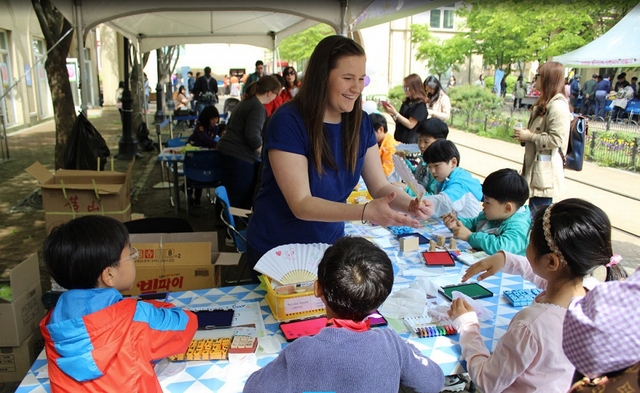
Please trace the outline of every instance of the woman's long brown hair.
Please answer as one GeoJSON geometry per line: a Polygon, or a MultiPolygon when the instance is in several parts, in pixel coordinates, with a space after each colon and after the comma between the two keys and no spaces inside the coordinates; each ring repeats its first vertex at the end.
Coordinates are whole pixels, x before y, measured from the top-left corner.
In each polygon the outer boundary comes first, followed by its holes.
{"type": "MultiPolygon", "coordinates": [[[[310,58],[308,67],[305,72],[304,80],[297,95],[292,99],[292,103],[298,107],[309,136],[312,164],[320,175],[324,174],[323,165],[334,170],[338,168],[335,158],[330,150],[324,126],[324,119],[325,109],[328,104],[328,81],[330,72],[337,67],[337,61],[346,56],[365,56],[365,51],[361,46],[351,39],[341,36],[335,35],[324,38],[315,48],[310,58]]],[[[353,111],[341,114],[343,152],[346,166],[353,174],[355,171],[357,158],[362,117],[362,99],[360,94],[354,104],[353,111]]]]}
{"type": "Polygon", "coordinates": [[[412,94],[412,98],[408,98],[404,101],[418,101],[426,103],[429,99],[424,86],[422,80],[419,75],[415,74],[411,74],[403,79],[404,84],[408,87],[412,94]]]}
{"type": "Polygon", "coordinates": [[[540,66],[538,70],[539,75],[538,80],[538,90],[540,90],[541,94],[535,104],[537,107],[537,113],[532,114],[535,116],[544,116],[547,111],[547,106],[550,100],[556,95],[560,93],[563,93],[565,84],[564,81],[564,67],[561,63],[555,62],[547,62],[540,66]]]}

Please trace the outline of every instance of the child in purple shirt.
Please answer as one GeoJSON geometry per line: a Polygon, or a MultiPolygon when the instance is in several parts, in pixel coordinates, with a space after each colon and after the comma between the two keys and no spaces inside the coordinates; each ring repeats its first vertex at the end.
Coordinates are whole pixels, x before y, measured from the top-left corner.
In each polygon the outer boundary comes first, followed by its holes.
{"type": "Polygon", "coordinates": [[[261,392],[299,393],[307,391],[342,392],[397,392],[401,384],[418,392],[440,392],[444,383],[444,375],[439,366],[401,338],[391,329],[369,329],[368,315],[377,309],[390,293],[393,283],[393,271],[390,259],[385,252],[364,238],[354,237],[343,237],[326,251],[318,267],[318,278],[314,286],[314,292],[325,304],[330,325],[312,337],[302,337],[287,346],[276,359],[251,375],[247,381],[244,389],[244,393],[261,392]]]}

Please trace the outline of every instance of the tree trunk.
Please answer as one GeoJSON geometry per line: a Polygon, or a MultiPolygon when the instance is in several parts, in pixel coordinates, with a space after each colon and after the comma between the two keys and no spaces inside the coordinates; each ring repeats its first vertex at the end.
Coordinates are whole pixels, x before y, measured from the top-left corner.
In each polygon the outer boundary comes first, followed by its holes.
{"type": "MultiPolygon", "coordinates": [[[[68,35],[56,45],[59,40],[72,28],[71,24],[55,7],[49,0],[31,0],[47,44],[47,50],[51,50],[48,54],[44,65],[46,71],[53,104],[54,118],[56,129],[55,158],[55,169],[64,168],[64,152],[71,132],[76,119],[76,114],[71,87],[66,65],[66,60],[72,40],[72,34],[68,35]]],[[[81,33],[77,39],[82,39],[81,33]]]]}

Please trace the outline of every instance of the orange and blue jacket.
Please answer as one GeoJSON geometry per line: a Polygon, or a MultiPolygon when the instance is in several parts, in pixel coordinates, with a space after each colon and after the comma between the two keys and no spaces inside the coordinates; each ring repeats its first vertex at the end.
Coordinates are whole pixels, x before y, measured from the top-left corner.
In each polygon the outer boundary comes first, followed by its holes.
{"type": "Polygon", "coordinates": [[[185,351],[197,329],[197,317],[192,313],[175,307],[169,303],[153,301],[137,301],[132,298],[124,299],[117,290],[110,288],[95,288],[70,290],[62,294],[55,308],[49,312],[40,325],[45,341],[51,392],[161,392],[162,390],[154,371],[153,361],[185,351]]]}

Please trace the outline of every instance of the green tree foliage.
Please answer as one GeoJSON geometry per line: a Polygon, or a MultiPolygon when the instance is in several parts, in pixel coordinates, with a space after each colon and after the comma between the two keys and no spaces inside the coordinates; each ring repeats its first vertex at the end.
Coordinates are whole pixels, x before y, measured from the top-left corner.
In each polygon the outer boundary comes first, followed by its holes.
{"type": "Polygon", "coordinates": [[[290,36],[282,40],[278,48],[281,58],[292,61],[296,61],[308,59],[319,42],[324,38],[335,33],[333,29],[328,25],[324,24],[320,24],[290,36]]]}
{"type": "Polygon", "coordinates": [[[459,71],[458,64],[464,62],[466,57],[470,54],[472,48],[471,41],[460,35],[457,35],[443,42],[430,34],[428,25],[419,25],[415,24],[411,26],[411,42],[417,51],[416,60],[428,61],[430,73],[438,75],[438,79],[451,68],[456,71],[459,71]]]}
{"type": "Polygon", "coordinates": [[[502,98],[492,94],[490,90],[480,86],[470,85],[463,85],[449,91],[452,107],[456,108],[466,115],[467,129],[469,128],[469,124],[472,117],[482,117],[496,115],[501,111],[502,105],[502,98]]]}
{"type": "Polygon", "coordinates": [[[483,55],[485,65],[503,69],[508,75],[519,61],[545,61],[552,57],[579,48],[605,32],[621,19],[637,4],[637,0],[567,0],[560,2],[553,0],[539,0],[534,3],[524,0],[465,0],[462,8],[458,10],[458,15],[466,20],[463,27],[468,31],[461,34],[472,48],[472,52],[483,55]]]}

